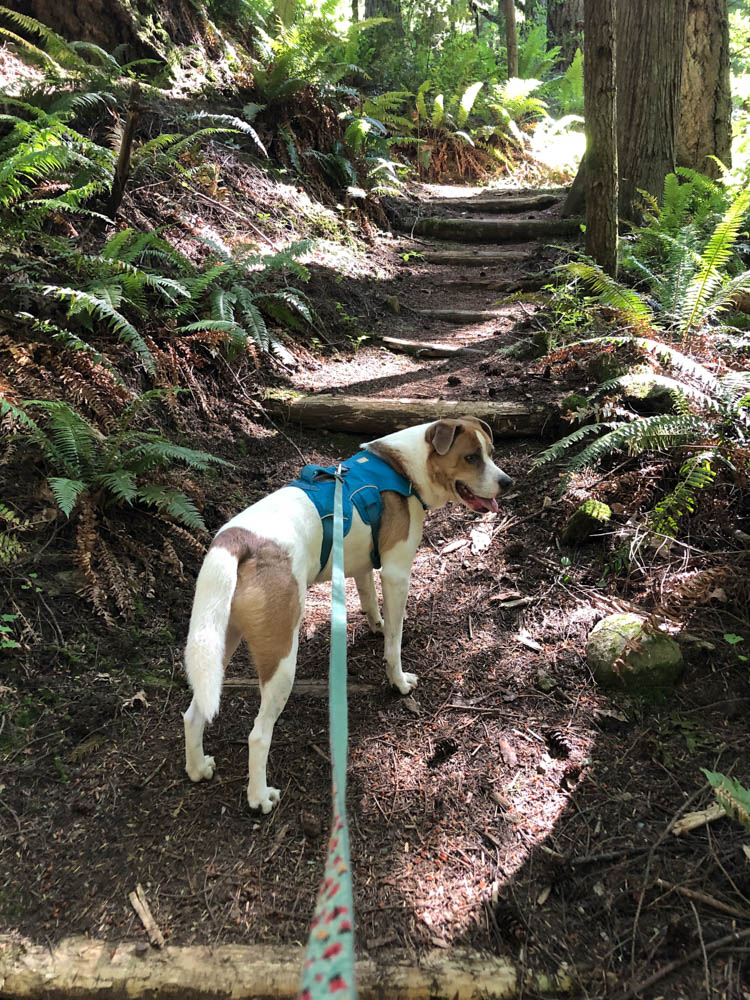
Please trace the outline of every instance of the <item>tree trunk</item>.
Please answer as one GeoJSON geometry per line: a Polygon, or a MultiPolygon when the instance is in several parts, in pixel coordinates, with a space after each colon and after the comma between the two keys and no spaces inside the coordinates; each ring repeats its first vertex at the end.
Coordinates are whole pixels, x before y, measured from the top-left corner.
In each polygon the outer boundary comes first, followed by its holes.
{"type": "Polygon", "coordinates": [[[616,33],[621,42],[617,68],[617,100],[620,219],[637,221],[641,214],[638,189],[644,189],[659,199],[662,195],[664,178],[675,167],[675,144],[679,110],[679,98],[688,0],[619,0],[616,33]]]}
{"type": "Polygon", "coordinates": [[[615,278],[617,271],[618,200],[616,80],[616,0],[585,0],[585,20],[586,58],[584,64],[585,125],[587,166],[586,173],[586,252],[609,274],[615,278]]]}
{"type": "Polygon", "coordinates": [[[207,40],[206,22],[189,0],[151,0],[134,5],[122,0],[20,0],[10,4],[11,8],[35,18],[68,40],[92,42],[111,52],[118,44],[126,47],[122,62],[144,57],[167,58],[174,45],[197,45],[207,51],[217,51],[207,40]]]}
{"type": "Polygon", "coordinates": [[[514,0],[504,0],[505,25],[507,56],[508,77],[513,78],[518,76],[518,45],[515,12],[515,4],[514,0]]]}
{"type": "Polygon", "coordinates": [[[561,68],[566,68],[572,61],[577,49],[582,46],[582,33],[584,18],[584,0],[547,0],[547,39],[549,48],[558,45],[561,50],[557,65],[561,68]]]}
{"type": "Polygon", "coordinates": [[[728,9],[727,0],[688,0],[688,6],[684,54],[680,93],[680,110],[676,149],[676,160],[679,165],[687,166],[713,177],[719,177],[719,167],[707,157],[714,155],[728,167],[731,162],[731,108],[728,9]]]}
{"type": "Polygon", "coordinates": [[[403,25],[399,0],[365,0],[365,18],[382,17],[386,17],[391,19],[391,24],[384,27],[390,28],[390,34],[396,34],[403,37],[403,25]]]}

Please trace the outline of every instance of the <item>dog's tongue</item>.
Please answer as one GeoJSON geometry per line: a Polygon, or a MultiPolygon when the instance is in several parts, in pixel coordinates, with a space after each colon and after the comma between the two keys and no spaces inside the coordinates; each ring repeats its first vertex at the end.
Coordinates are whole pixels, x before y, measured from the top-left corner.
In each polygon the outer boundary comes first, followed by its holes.
{"type": "Polygon", "coordinates": [[[495,498],[484,498],[472,493],[470,495],[469,502],[474,510],[481,511],[497,512],[499,508],[495,498]]]}

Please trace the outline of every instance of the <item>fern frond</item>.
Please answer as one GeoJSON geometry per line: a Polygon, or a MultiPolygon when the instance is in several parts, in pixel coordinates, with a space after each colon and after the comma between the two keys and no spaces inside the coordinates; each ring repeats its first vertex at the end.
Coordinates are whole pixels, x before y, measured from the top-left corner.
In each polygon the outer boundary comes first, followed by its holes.
{"type": "Polygon", "coordinates": [[[184,493],[171,491],[161,486],[153,485],[140,488],[138,494],[138,499],[150,506],[154,507],[195,531],[206,531],[205,523],[195,504],[184,493]]]}
{"type": "Polygon", "coordinates": [[[86,488],[86,483],[80,480],[75,480],[63,477],[49,477],[47,481],[57,504],[61,511],[69,518],[72,511],[79,497],[86,488]]]}
{"type": "Polygon", "coordinates": [[[602,303],[620,311],[628,318],[640,320],[652,320],[653,316],[650,309],[637,293],[622,286],[593,261],[579,260],[562,265],[561,269],[584,282],[594,293],[602,303]]]}

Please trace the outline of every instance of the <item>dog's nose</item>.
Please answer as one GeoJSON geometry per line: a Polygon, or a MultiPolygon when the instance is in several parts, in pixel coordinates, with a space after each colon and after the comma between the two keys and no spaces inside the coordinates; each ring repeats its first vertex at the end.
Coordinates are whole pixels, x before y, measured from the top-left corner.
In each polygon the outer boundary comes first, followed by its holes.
{"type": "Polygon", "coordinates": [[[506,474],[500,470],[498,477],[498,483],[499,489],[503,491],[507,491],[513,483],[513,479],[506,474]]]}

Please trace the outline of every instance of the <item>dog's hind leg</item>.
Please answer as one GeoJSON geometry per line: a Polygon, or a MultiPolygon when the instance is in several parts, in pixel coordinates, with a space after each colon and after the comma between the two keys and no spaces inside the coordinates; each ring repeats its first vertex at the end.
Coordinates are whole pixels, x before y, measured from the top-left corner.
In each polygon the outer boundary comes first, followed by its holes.
{"type": "Polygon", "coordinates": [[[272,675],[266,680],[260,682],[261,696],[261,705],[252,730],[248,738],[249,758],[249,777],[247,795],[248,803],[251,809],[260,809],[264,813],[268,813],[279,802],[280,792],[278,788],[267,786],[267,762],[274,726],[285,706],[292,688],[295,675],[299,627],[299,622],[295,630],[291,648],[286,656],[282,658],[272,675]]]}
{"type": "Polygon", "coordinates": [[[375,589],[373,572],[370,570],[359,576],[355,577],[355,581],[362,611],[366,616],[371,631],[378,633],[383,633],[383,620],[381,616],[377,594],[375,589]]]}
{"type": "MultiPolygon", "coordinates": [[[[214,758],[205,755],[203,747],[203,734],[206,720],[198,706],[195,696],[183,717],[184,718],[186,770],[191,780],[195,782],[212,778],[215,770],[215,763],[214,758]]],[[[225,669],[242,637],[239,630],[230,625],[227,629],[225,643],[224,660],[223,665],[225,669]]]]}

